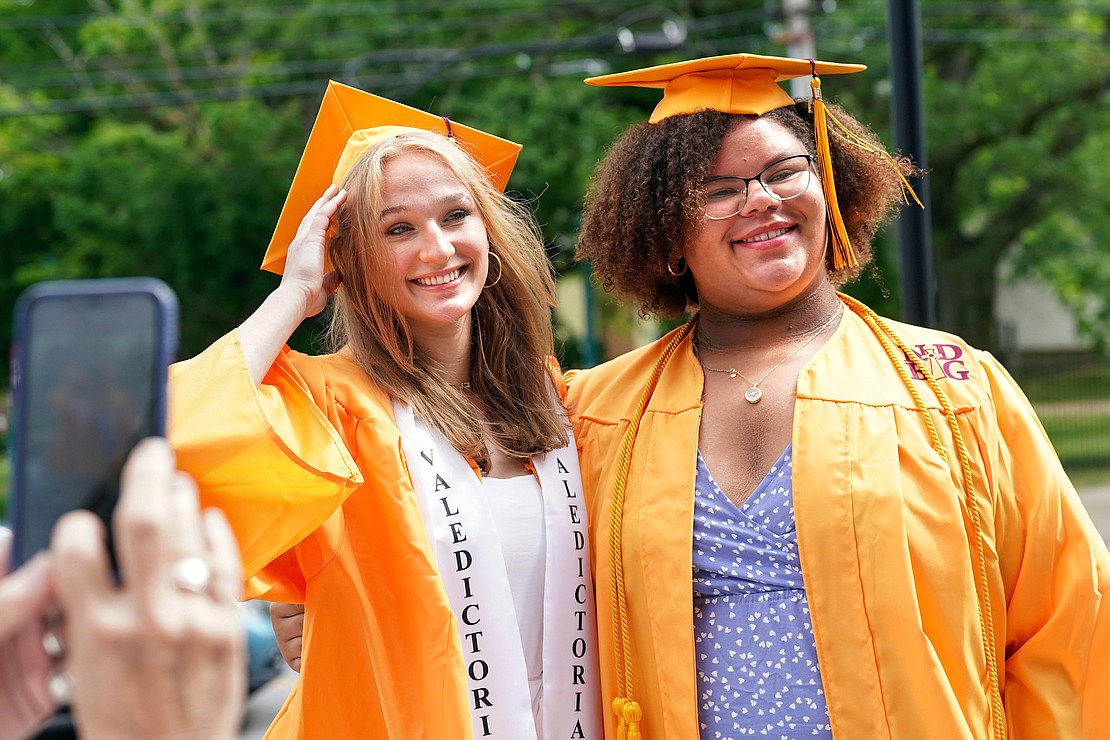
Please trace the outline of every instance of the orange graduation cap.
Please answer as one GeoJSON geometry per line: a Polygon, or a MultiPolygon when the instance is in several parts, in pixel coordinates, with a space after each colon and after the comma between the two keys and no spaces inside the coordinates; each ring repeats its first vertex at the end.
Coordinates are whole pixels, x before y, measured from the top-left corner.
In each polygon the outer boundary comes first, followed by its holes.
{"type": "Polygon", "coordinates": [[[654,124],[671,116],[705,110],[715,110],[728,113],[761,115],[771,110],[793,104],[793,98],[777,83],[797,77],[825,74],[843,74],[863,71],[867,66],[855,64],[844,64],[749,54],[731,54],[663,65],[586,79],[587,84],[602,86],[628,86],[664,89],[664,96],[648,121],[654,124]]]}
{"type": "Polygon", "coordinates": [[[503,192],[522,146],[458,123],[330,80],[262,264],[262,269],[280,274],[284,268],[286,253],[301,221],[311,206],[331,183],[338,184],[351,166],[365,150],[383,138],[398,135],[413,129],[429,131],[451,137],[486,169],[495,187],[503,192]]]}
{"type": "MultiPolygon", "coordinates": [[[[836,63],[740,53],[668,64],[586,79],[587,84],[602,86],[631,86],[663,89],[663,96],[648,121],[655,124],[670,117],[705,110],[714,110],[727,113],[761,115],[778,108],[793,105],[795,101],[778,83],[792,78],[810,76],[818,168],[821,177],[829,218],[833,268],[837,270],[858,265],[838,207],[828,137],[828,122],[832,122],[847,139],[881,156],[890,157],[856,137],[832,118],[821,98],[819,75],[855,73],[866,69],[865,65],[836,63]]],[[[903,187],[917,198],[903,177],[903,187]]]]}

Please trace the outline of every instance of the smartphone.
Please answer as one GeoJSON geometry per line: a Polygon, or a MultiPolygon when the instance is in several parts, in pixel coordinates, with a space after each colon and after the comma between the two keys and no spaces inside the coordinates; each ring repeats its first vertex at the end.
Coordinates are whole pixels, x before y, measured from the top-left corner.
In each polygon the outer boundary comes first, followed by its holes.
{"type": "Polygon", "coordinates": [[[9,443],[11,459],[10,515],[13,534],[13,568],[49,546],[51,530],[63,513],[84,508],[97,514],[107,525],[111,552],[111,517],[119,492],[119,475],[126,457],[138,441],[152,435],[165,436],[167,368],[177,352],[178,308],[176,296],[166,284],[152,277],[45,282],[30,287],[16,300],[12,354],[12,410],[9,443]]]}

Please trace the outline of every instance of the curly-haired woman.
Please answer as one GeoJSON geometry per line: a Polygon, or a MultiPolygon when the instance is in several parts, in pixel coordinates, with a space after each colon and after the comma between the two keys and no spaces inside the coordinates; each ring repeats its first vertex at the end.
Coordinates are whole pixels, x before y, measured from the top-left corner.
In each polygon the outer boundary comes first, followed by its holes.
{"type": "Polygon", "coordinates": [[[911,164],[890,154],[848,114],[819,101],[819,75],[859,70],[801,60],[732,55],[614,75],[591,82],[666,88],[652,121],[629,129],[600,164],[590,193],[578,250],[605,287],[636,302],[644,314],[694,317],[655,343],[587,371],[567,374],[595,552],[604,704],[614,708],[606,729],[646,738],[825,737],[1110,737],[1110,664],[1100,658],[1110,646],[1110,558],[1026,399],[997,361],[948,333],[886,321],[836,290],[871,260],[871,238],[898,201],[911,164]],[[812,75],[816,99],[796,104],[775,82],[812,75]]]}

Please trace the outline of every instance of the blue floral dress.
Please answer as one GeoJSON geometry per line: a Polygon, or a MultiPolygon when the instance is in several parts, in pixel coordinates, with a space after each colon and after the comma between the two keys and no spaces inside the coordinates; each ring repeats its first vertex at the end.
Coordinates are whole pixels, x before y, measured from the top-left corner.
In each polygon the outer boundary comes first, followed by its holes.
{"type": "Polygon", "coordinates": [[[759,736],[782,738],[832,738],[832,732],[818,664],[808,604],[800,570],[791,489],[791,450],[789,446],[745,503],[738,508],[717,486],[699,452],[698,459],[693,537],[693,576],[694,628],[702,740],[759,736]]]}

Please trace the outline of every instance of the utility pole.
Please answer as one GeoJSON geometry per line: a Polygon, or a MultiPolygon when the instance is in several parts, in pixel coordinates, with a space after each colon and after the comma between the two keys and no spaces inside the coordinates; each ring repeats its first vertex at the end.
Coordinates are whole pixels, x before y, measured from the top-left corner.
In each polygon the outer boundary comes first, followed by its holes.
{"type": "MultiPolygon", "coordinates": [[[[787,57],[809,59],[816,57],[814,37],[810,26],[809,17],[811,6],[811,0],[783,0],[784,32],[784,40],[787,46],[787,57]]],[[[809,98],[811,93],[809,77],[801,77],[790,80],[790,92],[793,98],[809,98]]]]}
{"type": "MultiPolygon", "coordinates": [[[[910,156],[922,171],[928,170],[924,117],[920,11],[918,0],[888,0],[889,17],[890,72],[892,87],[892,106],[895,148],[910,156]]],[[[935,290],[931,243],[931,231],[927,182],[919,177],[910,180],[925,209],[912,204],[903,210],[898,221],[898,236],[900,260],[900,289],[902,321],[930,327],[936,326],[935,290]]]]}

